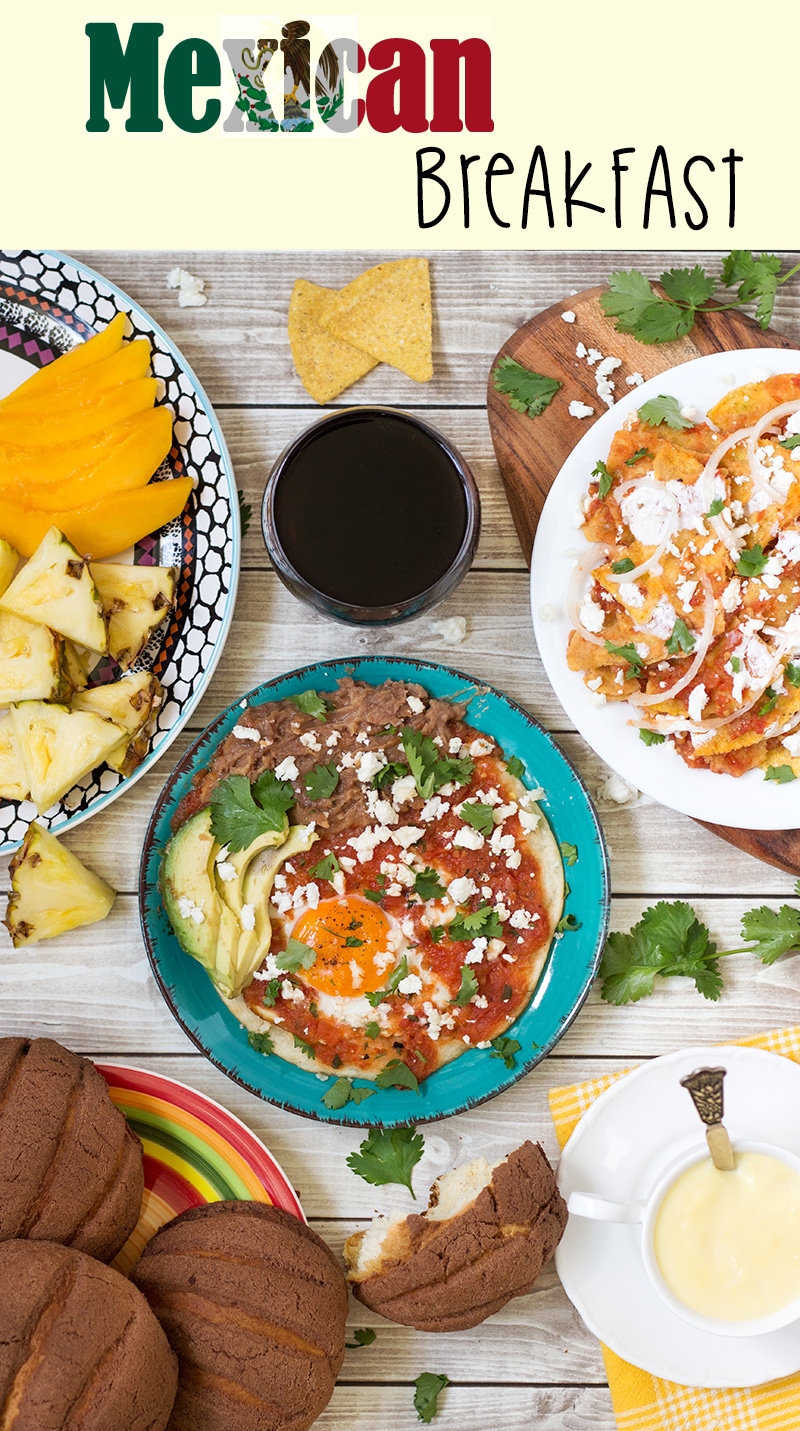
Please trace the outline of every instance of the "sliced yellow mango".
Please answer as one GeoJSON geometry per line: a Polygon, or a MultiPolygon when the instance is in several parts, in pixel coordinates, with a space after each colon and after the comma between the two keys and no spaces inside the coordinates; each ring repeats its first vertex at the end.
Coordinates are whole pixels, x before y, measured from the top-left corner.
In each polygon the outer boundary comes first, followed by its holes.
{"type": "Polygon", "coordinates": [[[27,381],[12,392],[0,405],[0,410],[21,414],[25,412],[43,421],[49,422],[68,409],[80,407],[97,400],[101,394],[121,384],[150,375],[151,346],[147,340],[141,339],[124,346],[116,353],[84,370],[78,370],[69,382],[49,391],[32,389],[27,381]]]}
{"type": "Polygon", "coordinates": [[[139,378],[121,385],[99,396],[97,400],[85,407],[54,414],[50,420],[31,421],[31,413],[13,409],[0,409],[0,443],[42,449],[67,443],[80,442],[104,431],[109,427],[152,407],[156,397],[157,383],[156,378],[139,378]]]}
{"type": "Polygon", "coordinates": [[[155,483],[118,495],[77,511],[49,512],[36,511],[5,498],[0,503],[0,535],[24,556],[30,557],[51,526],[55,524],[83,556],[94,559],[116,555],[178,516],[184,507],[193,487],[192,478],[184,477],[155,483]]]}
{"type": "Polygon", "coordinates": [[[156,472],[172,446],[172,414],[168,408],[159,407],[142,414],[142,421],[124,436],[107,456],[95,466],[82,468],[66,479],[56,482],[10,484],[0,489],[9,498],[31,508],[52,513],[86,507],[124,491],[144,487],[156,472]]]}
{"type": "Polygon", "coordinates": [[[52,391],[65,381],[69,381],[78,372],[91,366],[118,351],[122,345],[127,315],[120,313],[100,332],[35,372],[27,380],[25,386],[31,389],[52,391]]]}

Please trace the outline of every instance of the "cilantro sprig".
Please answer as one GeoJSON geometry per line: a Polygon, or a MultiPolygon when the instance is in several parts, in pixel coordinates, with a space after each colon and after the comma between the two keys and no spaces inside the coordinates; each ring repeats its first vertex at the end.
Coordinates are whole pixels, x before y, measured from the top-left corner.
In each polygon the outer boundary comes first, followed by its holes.
{"type": "Polygon", "coordinates": [[[607,639],[604,644],[607,651],[612,655],[623,661],[627,662],[626,677],[637,679],[641,677],[643,660],[634,643],[627,643],[623,645],[616,645],[607,639]]]}
{"type": "Polygon", "coordinates": [[[601,501],[605,500],[611,490],[613,483],[613,475],[608,468],[604,461],[598,460],[591,474],[592,477],[598,479],[598,497],[601,501]]]}
{"type": "MultiPolygon", "coordinates": [[[[377,1334],[373,1328],[353,1329],[354,1342],[345,1342],[346,1349],[356,1349],[370,1345],[376,1341],[377,1334]]],[[[363,1092],[364,1090],[358,1090],[363,1092]]]]}
{"type": "Polygon", "coordinates": [[[451,782],[458,784],[468,784],[474,771],[474,762],[470,756],[459,758],[441,757],[438,748],[431,737],[423,735],[411,727],[405,727],[401,734],[401,742],[420,797],[427,800],[441,787],[451,782]]]}
{"type": "Polygon", "coordinates": [[[396,1183],[407,1187],[414,1198],[411,1179],[413,1170],[424,1153],[424,1138],[414,1128],[406,1127],[387,1129],[373,1126],[357,1151],[348,1156],[347,1163],[353,1172],[370,1184],[377,1186],[396,1183]]]}
{"type": "Polygon", "coordinates": [[[339,774],[336,763],[332,761],[328,764],[318,764],[311,768],[304,776],[304,786],[309,799],[313,801],[330,798],[339,784],[339,774]]]}
{"type": "Polygon", "coordinates": [[[502,924],[496,910],[485,902],[477,910],[464,914],[458,914],[450,923],[447,929],[450,940],[455,941],[473,940],[477,937],[496,938],[502,934],[502,924]]]}
{"type": "Polygon", "coordinates": [[[636,1001],[653,993],[657,977],[683,976],[692,978],[699,992],[712,1001],[718,999],[723,986],[718,964],[719,954],[706,926],[699,922],[692,908],[684,901],[660,902],[647,909],[628,934],[614,932],[609,935],[600,967],[602,999],[617,1005],[636,1001]]]}
{"type": "Polygon", "coordinates": [[[666,643],[666,650],[671,655],[688,654],[694,649],[696,642],[695,637],[682,618],[678,617],[675,621],[672,632],[666,643]]]}
{"type": "Polygon", "coordinates": [[[386,1065],[376,1076],[374,1081],[379,1089],[398,1088],[407,1088],[419,1095],[419,1084],[416,1076],[404,1061],[395,1058],[389,1061],[386,1065]]]}
{"type": "Polygon", "coordinates": [[[651,426],[665,425],[675,430],[684,430],[692,427],[693,423],[682,416],[679,402],[674,396],[662,394],[640,405],[638,412],[640,420],[651,426]]]}
{"type": "Polygon", "coordinates": [[[431,1422],[438,1410],[438,1397],[449,1383],[449,1379],[445,1374],[422,1373],[415,1381],[414,1406],[419,1420],[427,1424],[431,1422]]]}
{"type": "Polygon", "coordinates": [[[478,983],[476,975],[469,965],[462,965],[461,970],[461,982],[458,992],[451,1001],[454,1006],[461,1007],[466,1006],[478,992],[478,983]]]}
{"type": "Polygon", "coordinates": [[[316,963],[318,955],[316,950],[307,944],[290,936],[284,951],[276,955],[275,962],[278,968],[290,973],[297,973],[301,968],[309,969],[316,963]]]}
{"type": "Polygon", "coordinates": [[[609,288],[599,299],[604,312],[615,320],[618,331],[628,333],[647,345],[672,341],[689,334],[699,313],[710,310],[715,312],[741,308],[755,302],[755,319],[764,330],[771,322],[777,289],[800,270],[800,263],[781,275],[781,261],[775,254],[763,253],[757,255],[747,250],[732,250],[722,264],[721,282],[726,289],[736,289],[736,297],[725,293],[728,302],[711,304],[720,282],[697,264],[691,268],[671,269],[659,275],[663,296],[658,293],[647,278],[636,269],[618,271],[610,275],[609,288]]]}
{"type": "Polygon", "coordinates": [[[339,1077],[326,1090],[322,1097],[321,1101],[325,1107],[332,1111],[338,1111],[350,1102],[357,1104],[374,1094],[374,1089],[356,1086],[347,1078],[339,1077]]]}
{"type": "Polygon", "coordinates": [[[324,722],[330,706],[315,690],[311,689],[289,697],[300,711],[324,722]]]}
{"type": "Polygon", "coordinates": [[[221,781],[211,794],[211,827],[215,840],[233,853],[246,849],[254,840],[265,833],[284,831],[287,825],[286,812],[295,802],[295,795],[291,782],[278,780],[273,770],[266,770],[252,785],[244,775],[232,775],[221,781]]]}
{"type": "Polygon", "coordinates": [[[516,1039],[501,1035],[491,1041],[492,1052],[489,1057],[502,1059],[507,1069],[512,1070],[515,1066],[515,1055],[521,1048],[521,1043],[516,1039]]]}
{"type": "Polygon", "coordinates": [[[491,835],[494,829],[493,807],[488,804],[474,801],[462,804],[460,811],[460,818],[481,834],[487,837],[491,835]]]}
{"type": "Polygon", "coordinates": [[[755,577],[761,574],[765,568],[769,559],[764,552],[761,543],[756,543],[752,547],[743,549],[736,562],[736,569],[738,574],[747,577],[755,577]]]}
{"type": "Polygon", "coordinates": [[[414,880],[414,891],[423,901],[439,899],[445,896],[446,891],[441,882],[438,870],[431,867],[426,867],[422,870],[416,872],[414,880]]]}
{"type": "Polygon", "coordinates": [[[510,408],[533,418],[543,413],[563,384],[559,381],[528,369],[506,356],[499,360],[492,373],[492,380],[497,391],[508,396],[510,408]]]}

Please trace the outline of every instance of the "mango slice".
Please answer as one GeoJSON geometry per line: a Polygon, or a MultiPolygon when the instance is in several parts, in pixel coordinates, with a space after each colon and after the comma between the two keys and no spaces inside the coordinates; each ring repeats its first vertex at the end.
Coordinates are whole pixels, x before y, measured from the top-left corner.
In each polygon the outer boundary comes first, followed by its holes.
{"type": "MultiPolygon", "coordinates": [[[[106,457],[95,465],[82,468],[67,478],[56,482],[0,484],[0,493],[11,500],[34,509],[53,513],[93,505],[120,492],[145,487],[172,448],[172,415],[169,409],[160,406],[143,414],[141,422],[118,441],[106,457]]],[[[117,431],[124,432],[126,426],[118,424],[117,431]]]]}
{"type": "Polygon", "coordinates": [[[9,443],[22,447],[44,449],[52,446],[81,441],[103,432],[109,427],[154,406],[158,381],[154,378],[139,378],[116,387],[101,395],[92,403],[84,407],[54,414],[47,420],[32,421],[30,412],[9,408],[0,410],[0,443],[9,443]]]}
{"type": "Polygon", "coordinates": [[[155,483],[127,492],[75,511],[47,512],[36,511],[4,498],[0,503],[0,535],[24,556],[30,557],[51,526],[55,524],[83,556],[94,559],[116,555],[178,516],[183,509],[193,488],[192,478],[185,477],[155,483]]]}
{"type": "Polygon", "coordinates": [[[144,338],[123,346],[117,353],[75,374],[70,382],[62,384],[50,391],[32,389],[28,382],[24,382],[0,403],[0,412],[27,413],[32,418],[50,422],[66,411],[93,403],[105,392],[124,383],[150,375],[151,346],[144,338]]]}

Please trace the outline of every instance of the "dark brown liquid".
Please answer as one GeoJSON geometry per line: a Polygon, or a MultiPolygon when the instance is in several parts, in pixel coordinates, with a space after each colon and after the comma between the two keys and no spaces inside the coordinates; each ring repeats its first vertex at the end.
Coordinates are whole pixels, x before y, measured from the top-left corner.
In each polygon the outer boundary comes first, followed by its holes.
{"type": "Polygon", "coordinates": [[[312,586],[334,600],[364,607],[382,607],[407,601],[435,584],[450,568],[462,545],[467,523],[467,506],[463,484],[448,453],[435,438],[401,415],[350,411],[323,422],[295,452],[277,481],[274,499],[275,525],[285,553],[297,572],[312,586]]]}

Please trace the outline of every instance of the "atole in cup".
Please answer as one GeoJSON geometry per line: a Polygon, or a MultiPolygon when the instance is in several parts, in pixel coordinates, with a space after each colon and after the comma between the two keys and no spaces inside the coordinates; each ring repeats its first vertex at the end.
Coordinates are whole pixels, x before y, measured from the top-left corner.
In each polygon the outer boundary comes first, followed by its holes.
{"type": "Polygon", "coordinates": [[[725,1173],[715,1168],[705,1148],[699,1147],[670,1165],[645,1201],[617,1203],[592,1194],[573,1192],[568,1201],[569,1214],[610,1222],[641,1224],[641,1251],[647,1273],[658,1294],[674,1312],[701,1330],[728,1336],[747,1336],[775,1330],[800,1318],[800,1158],[773,1146],[744,1140],[735,1142],[735,1171],[725,1173]]]}

